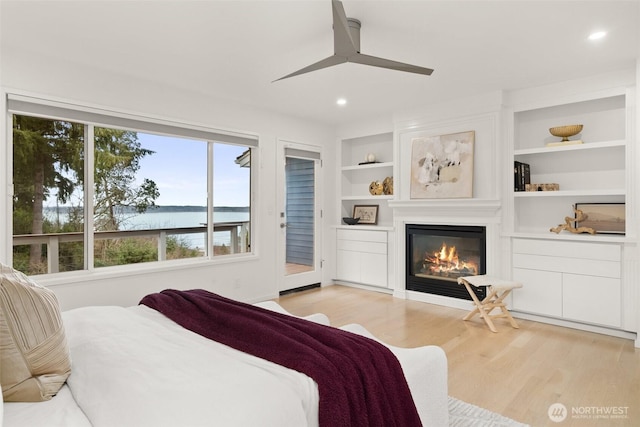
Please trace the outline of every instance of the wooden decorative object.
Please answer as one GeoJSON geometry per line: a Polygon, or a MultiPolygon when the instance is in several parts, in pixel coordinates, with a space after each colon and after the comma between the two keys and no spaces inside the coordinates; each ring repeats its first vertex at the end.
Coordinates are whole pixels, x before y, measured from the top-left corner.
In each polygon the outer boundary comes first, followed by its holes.
{"type": "Polygon", "coordinates": [[[383,184],[378,181],[374,181],[370,183],[369,187],[369,191],[371,195],[382,195],[383,193],[383,184]]]}
{"type": "Polygon", "coordinates": [[[388,195],[393,195],[393,177],[386,177],[383,181],[383,194],[388,195]]]}
{"type": "Polygon", "coordinates": [[[574,208],[575,217],[565,217],[565,224],[560,224],[556,227],[551,228],[550,231],[558,234],[560,231],[565,230],[575,234],[583,233],[596,234],[596,232],[593,228],[587,227],[577,227],[577,228],[572,225],[576,220],[578,222],[583,221],[587,218],[582,211],[574,208]]]}

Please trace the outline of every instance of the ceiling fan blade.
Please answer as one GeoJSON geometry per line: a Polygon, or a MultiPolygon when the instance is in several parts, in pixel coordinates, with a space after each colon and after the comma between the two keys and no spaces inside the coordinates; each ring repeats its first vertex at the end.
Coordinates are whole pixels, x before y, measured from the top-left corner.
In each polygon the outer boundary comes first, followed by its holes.
{"type": "Polygon", "coordinates": [[[347,62],[347,58],[340,56],[334,55],[329,57],[310,65],[276,80],[274,82],[278,81],[309,72],[318,70],[336,65],[347,62]]]}
{"type": "Polygon", "coordinates": [[[355,63],[372,66],[407,72],[426,75],[431,75],[434,70],[432,69],[394,61],[358,53],[350,56],[347,61],[355,63]]]}
{"type": "Polygon", "coordinates": [[[351,35],[348,22],[344,8],[341,2],[337,0],[332,0],[333,23],[334,41],[334,54],[342,56],[348,56],[357,53],[356,47],[351,35]]]}

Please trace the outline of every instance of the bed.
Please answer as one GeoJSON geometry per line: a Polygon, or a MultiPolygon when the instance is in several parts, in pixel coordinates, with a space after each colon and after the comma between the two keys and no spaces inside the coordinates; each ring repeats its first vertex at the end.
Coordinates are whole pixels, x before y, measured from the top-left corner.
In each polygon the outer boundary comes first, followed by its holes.
{"type": "MultiPolygon", "coordinates": [[[[209,339],[185,328],[158,311],[144,304],[126,308],[111,306],[84,307],[60,313],[72,363],[70,373],[62,386],[51,399],[40,402],[6,402],[2,405],[4,426],[203,426],[315,426],[319,424],[319,384],[307,375],[209,339]]],[[[443,351],[436,345],[410,349],[386,346],[395,356],[401,367],[421,422],[426,426],[448,426],[447,391],[447,362],[443,351]]],[[[272,300],[254,305],[256,309],[328,327],[329,320],[323,313],[301,318],[293,316],[272,300]]],[[[364,327],[354,324],[339,328],[348,333],[376,340],[364,327]]]]}

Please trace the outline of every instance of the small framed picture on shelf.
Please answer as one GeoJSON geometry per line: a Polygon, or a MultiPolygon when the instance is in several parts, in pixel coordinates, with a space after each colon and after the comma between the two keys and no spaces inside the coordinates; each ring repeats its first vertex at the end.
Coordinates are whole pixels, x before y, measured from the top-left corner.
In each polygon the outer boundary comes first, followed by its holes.
{"type": "Polygon", "coordinates": [[[581,227],[588,227],[593,229],[600,234],[625,234],[625,226],[626,220],[625,207],[625,203],[575,203],[575,209],[582,211],[584,219],[581,221],[576,221],[576,228],[581,227]]]}
{"type": "Polygon", "coordinates": [[[377,225],[378,209],[379,205],[354,205],[353,210],[353,218],[359,218],[359,224],[377,225]]]}

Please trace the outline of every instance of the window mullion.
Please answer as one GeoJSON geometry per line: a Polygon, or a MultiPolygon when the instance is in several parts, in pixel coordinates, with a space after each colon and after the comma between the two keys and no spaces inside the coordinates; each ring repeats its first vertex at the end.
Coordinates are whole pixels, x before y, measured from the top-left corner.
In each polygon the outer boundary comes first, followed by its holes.
{"type": "Polygon", "coordinates": [[[214,255],[214,201],[213,194],[214,158],[214,142],[208,140],[207,145],[207,236],[206,240],[207,244],[207,252],[209,259],[212,259],[214,255]]]}
{"type": "MultiPolygon", "coordinates": [[[[6,141],[12,141],[7,144],[7,148],[5,152],[7,157],[3,158],[0,152],[0,164],[6,165],[5,176],[0,178],[0,182],[4,182],[5,178],[7,181],[7,196],[5,200],[0,200],[0,212],[7,215],[7,221],[3,224],[0,227],[7,227],[4,229],[0,228],[0,233],[9,236],[13,235],[13,211],[14,207],[13,200],[14,196],[13,161],[8,159],[13,159],[13,114],[7,114],[6,123],[6,141]],[[6,200],[7,205],[4,204],[6,200]]],[[[13,265],[13,239],[7,239],[8,241],[4,242],[3,246],[0,250],[0,259],[6,259],[9,265],[13,265]]],[[[0,100],[1,104],[5,100],[0,100]]]]}
{"type": "Polygon", "coordinates": [[[94,126],[86,124],[85,127],[85,163],[84,180],[85,184],[84,195],[84,214],[85,220],[84,235],[85,269],[90,270],[94,270],[94,209],[93,205],[94,193],[95,144],[94,137],[94,126]]]}

